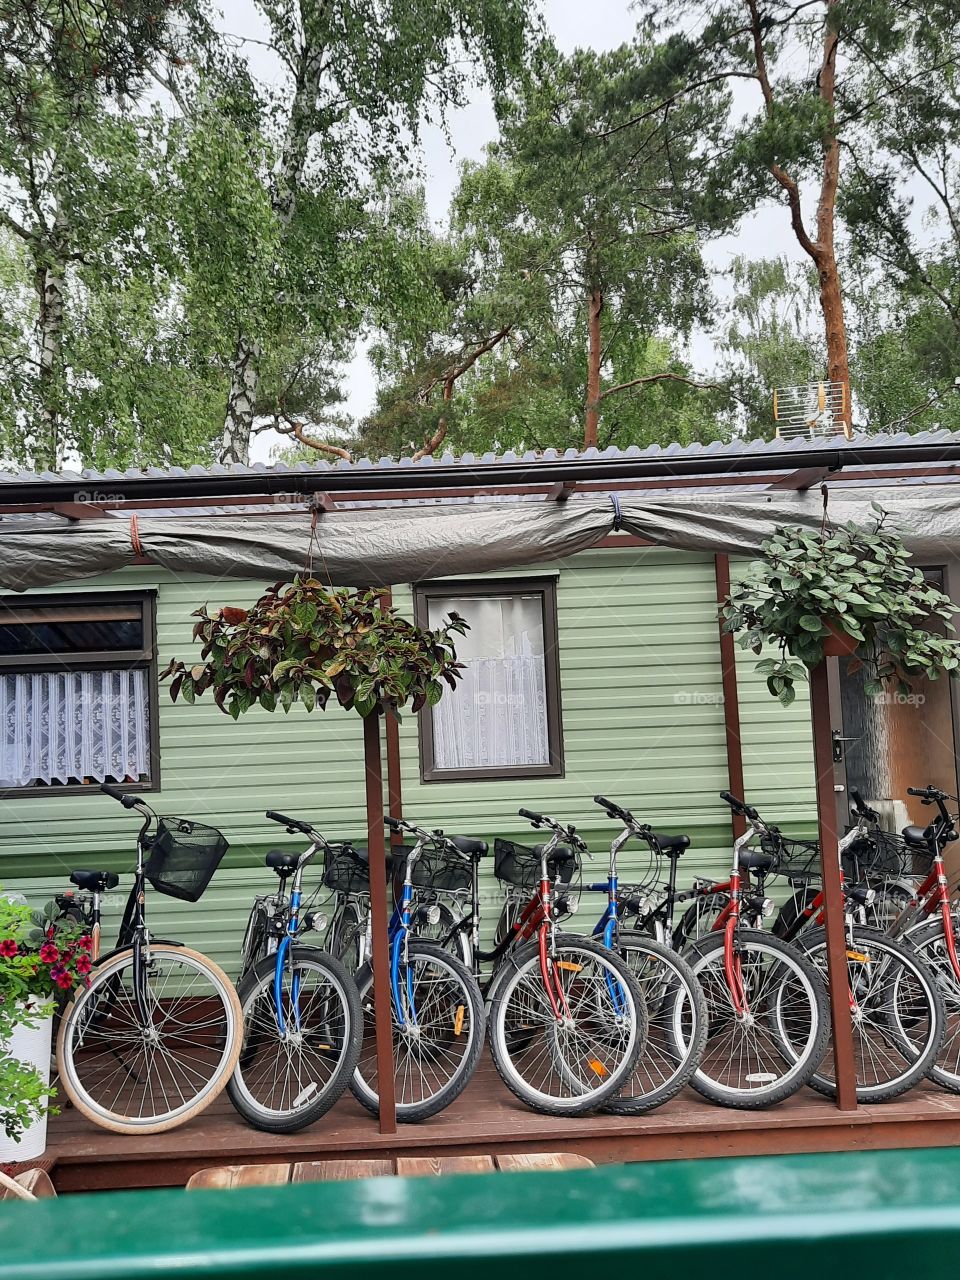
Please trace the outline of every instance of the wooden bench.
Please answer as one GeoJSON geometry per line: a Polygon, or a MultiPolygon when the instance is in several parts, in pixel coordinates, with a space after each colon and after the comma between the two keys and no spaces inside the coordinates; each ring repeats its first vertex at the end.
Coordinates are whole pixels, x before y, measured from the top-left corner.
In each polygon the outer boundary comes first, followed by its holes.
{"type": "Polygon", "coordinates": [[[593,1162],[585,1157],[567,1153],[538,1153],[439,1157],[398,1157],[394,1159],[352,1159],[270,1164],[221,1166],[202,1170],[194,1174],[186,1184],[187,1190],[216,1189],[296,1183],[338,1181],[392,1175],[411,1177],[449,1174],[563,1170],[593,1168],[593,1162]]]}

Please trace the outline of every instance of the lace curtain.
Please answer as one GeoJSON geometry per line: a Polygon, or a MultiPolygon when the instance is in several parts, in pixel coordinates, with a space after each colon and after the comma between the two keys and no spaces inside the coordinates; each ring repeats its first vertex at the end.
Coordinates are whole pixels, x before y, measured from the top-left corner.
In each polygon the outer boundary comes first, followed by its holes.
{"type": "Polygon", "coordinates": [[[146,670],[78,671],[0,675],[0,787],[26,786],[38,782],[67,783],[89,777],[98,781],[131,779],[150,774],[149,706],[146,670]]]}
{"type": "Polygon", "coordinates": [[[471,632],[457,640],[458,657],[467,665],[456,690],[448,690],[433,711],[434,759],[437,769],[458,769],[549,764],[549,747],[542,607],[541,595],[525,597],[446,599],[430,599],[430,625],[438,625],[443,615],[455,609],[470,622],[471,632]]]}

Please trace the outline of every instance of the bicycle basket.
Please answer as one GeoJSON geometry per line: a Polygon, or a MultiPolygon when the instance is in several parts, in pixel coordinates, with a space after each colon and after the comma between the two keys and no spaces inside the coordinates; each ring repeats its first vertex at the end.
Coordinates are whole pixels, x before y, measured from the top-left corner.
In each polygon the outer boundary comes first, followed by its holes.
{"type": "Polygon", "coordinates": [[[807,880],[819,877],[821,872],[819,843],[812,841],[805,841],[788,838],[779,833],[768,833],[761,837],[761,848],[763,852],[773,857],[774,861],[769,874],[785,876],[790,881],[807,880]]]}
{"type": "MultiPolygon", "coordinates": [[[[540,853],[538,848],[527,847],[508,840],[496,838],[494,849],[494,872],[497,879],[524,889],[533,889],[540,882],[540,853]]],[[[579,858],[574,851],[574,857],[561,863],[558,868],[559,874],[553,876],[562,884],[568,885],[579,867],[579,858]]]]}
{"type": "Polygon", "coordinates": [[[462,892],[470,889],[472,882],[471,865],[462,857],[441,848],[424,847],[413,869],[412,884],[419,887],[431,888],[440,892],[453,893],[462,892]]]}
{"type": "MultiPolygon", "coordinates": [[[[330,846],[325,855],[324,868],[321,884],[334,892],[344,894],[363,894],[369,892],[369,869],[367,844],[355,844],[348,841],[340,845],[330,846]]],[[[390,875],[392,870],[391,850],[387,849],[387,879],[390,875]]]]}
{"type": "Polygon", "coordinates": [[[151,843],[149,856],[145,866],[145,874],[151,885],[159,892],[184,901],[195,902],[200,899],[229,846],[227,841],[219,830],[188,819],[173,817],[161,817],[158,822],[158,829],[151,843]]]}
{"type": "Polygon", "coordinates": [[[852,882],[858,884],[867,881],[906,879],[928,874],[933,862],[933,855],[929,851],[908,846],[899,834],[878,830],[874,830],[855,842],[844,854],[844,872],[852,882]]]}

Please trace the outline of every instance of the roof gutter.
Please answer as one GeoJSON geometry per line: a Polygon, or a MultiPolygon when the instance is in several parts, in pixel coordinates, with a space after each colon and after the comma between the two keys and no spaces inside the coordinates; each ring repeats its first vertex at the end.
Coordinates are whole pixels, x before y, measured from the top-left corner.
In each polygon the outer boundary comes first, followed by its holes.
{"type": "Polygon", "coordinates": [[[847,445],[837,448],[745,452],[732,455],[704,453],[687,457],[655,457],[537,460],[466,465],[462,463],[380,467],[353,466],[319,471],[274,470],[154,476],[107,476],[0,483],[0,502],[38,503],[71,502],[96,504],[140,499],[244,497],[294,495],[357,490],[381,492],[495,486],[499,488],[534,484],[595,481],[611,484],[641,477],[666,481],[683,476],[698,476],[715,483],[725,475],[816,468],[838,471],[853,466],[870,469],[900,464],[960,463],[959,441],[936,444],[847,445]]]}

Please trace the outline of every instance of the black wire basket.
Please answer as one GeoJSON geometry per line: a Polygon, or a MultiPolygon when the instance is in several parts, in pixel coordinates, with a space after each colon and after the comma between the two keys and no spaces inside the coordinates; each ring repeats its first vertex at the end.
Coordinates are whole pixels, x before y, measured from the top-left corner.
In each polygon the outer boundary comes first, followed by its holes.
{"type": "Polygon", "coordinates": [[[919,875],[928,875],[933,863],[933,855],[929,850],[907,845],[902,836],[896,833],[879,830],[874,830],[857,840],[844,852],[844,873],[855,883],[872,882],[913,878],[919,875]]]}
{"type": "MultiPolygon", "coordinates": [[[[507,840],[496,838],[494,848],[494,872],[497,879],[522,889],[533,890],[539,884],[541,863],[539,849],[525,846],[507,840]]],[[[575,855],[552,867],[552,879],[562,885],[569,885],[580,866],[579,856],[575,855]]]]}
{"type": "Polygon", "coordinates": [[[787,837],[778,832],[769,832],[762,835],[760,843],[762,851],[774,859],[768,875],[782,875],[792,883],[808,881],[821,875],[820,851],[818,842],[800,840],[787,837]]]}
{"type": "Polygon", "coordinates": [[[441,847],[426,846],[422,851],[414,867],[411,879],[414,886],[433,889],[438,892],[449,893],[460,893],[469,890],[472,884],[471,864],[464,858],[441,847]]]}
{"type": "MultiPolygon", "coordinates": [[[[334,892],[344,894],[357,894],[368,893],[370,888],[368,855],[365,844],[359,848],[348,842],[341,845],[330,846],[325,853],[322,884],[334,892]]],[[[387,874],[390,870],[388,858],[387,874]]]]}
{"type": "Polygon", "coordinates": [[[154,889],[168,896],[190,902],[198,901],[206,889],[229,846],[223,834],[216,829],[188,819],[173,817],[161,817],[158,821],[158,829],[151,842],[149,856],[144,868],[146,877],[154,889]]]}

